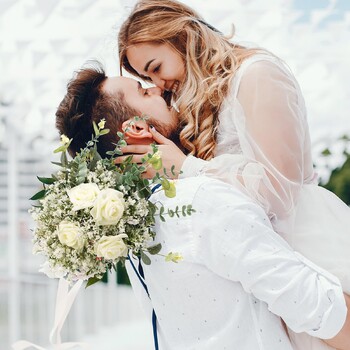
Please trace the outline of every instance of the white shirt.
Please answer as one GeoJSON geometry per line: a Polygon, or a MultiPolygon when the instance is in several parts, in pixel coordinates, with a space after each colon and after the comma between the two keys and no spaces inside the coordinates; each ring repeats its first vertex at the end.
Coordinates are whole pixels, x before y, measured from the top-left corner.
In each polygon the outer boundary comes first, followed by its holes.
{"type": "Polygon", "coordinates": [[[155,243],[162,243],[161,253],[177,252],[183,255],[184,260],[178,263],[166,262],[162,256],[151,256],[152,263],[148,266],[143,264],[144,273],[151,300],[147,296],[138,278],[127,262],[127,268],[135,293],[145,307],[151,319],[152,306],[157,316],[157,325],[160,350],[186,349],[213,350],[289,350],[293,349],[278,316],[282,317],[288,326],[296,332],[306,332],[315,337],[330,338],[336,335],[343,326],[347,311],[341,287],[338,279],[310,262],[292,250],[282,238],[272,230],[271,225],[264,211],[250,199],[231,186],[217,180],[200,177],[177,180],[177,197],[170,199],[159,193],[152,196],[152,201],[160,201],[167,209],[191,203],[196,212],[190,216],[167,218],[165,222],[157,221],[155,226],[156,236],[155,243]]]}

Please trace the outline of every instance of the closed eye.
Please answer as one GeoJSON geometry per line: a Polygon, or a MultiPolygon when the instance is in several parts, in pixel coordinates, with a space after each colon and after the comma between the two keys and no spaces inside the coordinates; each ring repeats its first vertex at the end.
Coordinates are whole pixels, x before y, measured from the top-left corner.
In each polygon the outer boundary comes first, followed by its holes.
{"type": "Polygon", "coordinates": [[[153,73],[155,73],[159,72],[160,68],[161,68],[161,64],[160,64],[153,69],[153,73]]]}
{"type": "Polygon", "coordinates": [[[139,75],[141,79],[145,81],[152,82],[152,79],[150,77],[142,75],[139,75]]]}
{"type": "Polygon", "coordinates": [[[142,87],[142,85],[138,80],[137,83],[138,92],[144,96],[146,95],[150,95],[148,93],[148,89],[142,87]]]}

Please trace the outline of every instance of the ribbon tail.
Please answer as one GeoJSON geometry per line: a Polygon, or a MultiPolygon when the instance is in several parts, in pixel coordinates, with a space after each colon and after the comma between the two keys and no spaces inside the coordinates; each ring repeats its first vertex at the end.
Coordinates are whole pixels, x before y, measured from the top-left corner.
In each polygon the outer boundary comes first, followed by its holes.
{"type": "Polygon", "coordinates": [[[57,295],[55,313],[55,322],[50,334],[50,340],[51,344],[56,345],[61,345],[61,337],[60,333],[63,327],[64,323],[66,319],[83,282],[83,280],[78,280],[69,292],[68,290],[69,288],[68,282],[62,278],[59,282],[58,290],[57,295]]]}
{"type": "Polygon", "coordinates": [[[30,342],[24,340],[20,340],[12,344],[12,346],[11,346],[13,350],[22,350],[27,349],[33,347],[38,350],[46,350],[45,348],[38,346],[30,342]]]}

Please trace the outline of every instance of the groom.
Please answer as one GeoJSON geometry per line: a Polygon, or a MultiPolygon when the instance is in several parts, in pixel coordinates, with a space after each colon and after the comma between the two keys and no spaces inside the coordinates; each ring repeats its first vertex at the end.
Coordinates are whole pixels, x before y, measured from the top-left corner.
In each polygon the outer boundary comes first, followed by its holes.
{"type": "MultiPolygon", "coordinates": [[[[286,242],[274,232],[264,211],[247,197],[232,186],[216,180],[200,176],[176,181],[177,196],[171,200],[160,193],[152,195],[152,201],[161,201],[166,208],[191,204],[196,211],[192,216],[170,218],[165,222],[157,221],[155,226],[156,242],[163,244],[161,253],[180,252],[183,258],[180,263],[165,262],[161,256],[151,256],[151,265],[139,267],[139,261],[132,258],[127,267],[136,296],[140,299],[154,321],[160,349],[196,349],[205,350],[228,349],[251,350],[259,349],[280,350],[292,350],[293,346],[284,329],[281,319],[295,332],[305,332],[315,337],[324,339],[329,345],[341,349],[350,349],[350,320],[341,287],[337,278],[316,266],[290,248],[286,242]]],[[[126,78],[107,78],[101,67],[81,70],[68,86],[66,95],[56,113],[56,124],[60,132],[73,139],[70,150],[71,155],[84,146],[93,132],[92,120],[106,119],[106,126],[111,129],[110,133],[100,139],[98,146],[102,155],[111,148],[117,131],[124,129],[128,144],[137,144],[142,149],[155,140],[166,145],[172,144],[158,133],[158,131],[168,137],[176,136],[177,120],[166,104],[157,88],[145,89],[135,80],[126,78]],[[147,121],[140,119],[130,121],[130,117],[141,113],[152,116],[147,121]]]]}

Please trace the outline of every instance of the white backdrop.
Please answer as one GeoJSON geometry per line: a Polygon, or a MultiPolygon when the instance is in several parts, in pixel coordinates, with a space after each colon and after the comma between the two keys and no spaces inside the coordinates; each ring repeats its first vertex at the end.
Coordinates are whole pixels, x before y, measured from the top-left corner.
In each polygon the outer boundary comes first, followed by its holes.
{"type": "MultiPolygon", "coordinates": [[[[0,0],[0,100],[6,104],[11,103],[15,108],[11,120],[25,135],[25,141],[40,134],[48,141],[57,135],[54,129],[54,111],[63,95],[65,84],[74,70],[79,68],[88,58],[99,58],[105,63],[109,74],[117,74],[118,70],[116,43],[116,33],[122,19],[135,2],[134,0],[0,0]]],[[[346,0],[319,0],[315,1],[289,0],[223,0],[219,2],[211,0],[191,0],[186,2],[200,12],[207,20],[224,32],[230,32],[231,22],[236,25],[237,40],[253,42],[267,48],[286,60],[295,72],[304,92],[308,108],[312,137],[315,142],[323,137],[336,136],[350,129],[349,117],[350,103],[350,67],[347,63],[350,59],[350,2],[346,0]]],[[[6,135],[3,124],[0,133],[2,140],[6,135]]],[[[48,152],[41,144],[36,151],[48,152]]]]}
{"type": "MultiPolygon", "coordinates": [[[[116,39],[119,25],[135,2],[130,0],[0,0],[0,203],[0,272],[14,276],[24,269],[15,262],[23,257],[20,252],[20,236],[26,238],[26,257],[24,270],[35,271],[37,267],[36,261],[30,263],[30,221],[25,213],[30,204],[27,199],[36,189],[35,175],[49,175],[48,161],[52,159],[52,151],[57,141],[57,133],[54,126],[55,111],[65,91],[65,86],[73,71],[80,68],[88,59],[97,58],[105,64],[109,75],[118,75],[117,44],[116,39]]],[[[350,25],[350,0],[190,0],[185,2],[200,12],[207,21],[225,33],[229,33],[233,22],[236,27],[236,41],[255,43],[268,49],[284,59],[293,70],[303,90],[309,114],[310,127],[316,163],[322,168],[323,161],[318,155],[325,146],[337,147],[336,138],[346,133],[350,134],[350,25]]],[[[334,157],[331,161],[335,164],[340,163],[341,157],[334,157]]],[[[0,326],[3,313],[0,309],[0,326]]]]}

